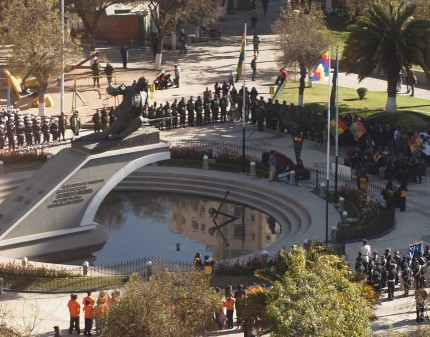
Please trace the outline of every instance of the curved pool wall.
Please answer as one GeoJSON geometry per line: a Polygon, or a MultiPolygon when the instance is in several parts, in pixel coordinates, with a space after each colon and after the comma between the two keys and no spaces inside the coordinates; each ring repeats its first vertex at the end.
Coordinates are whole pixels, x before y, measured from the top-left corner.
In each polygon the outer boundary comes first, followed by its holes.
{"type": "MultiPolygon", "coordinates": [[[[294,186],[279,182],[268,182],[267,180],[243,174],[207,170],[161,166],[145,166],[132,173],[116,186],[114,190],[169,192],[204,196],[223,199],[226,191],[230,192],[228,197],[229,201],[247,206],[256,209],[273,217],[281,225],[281,234],[279,239],[265,248],[272,257],[282,248],[290,249],[292,245],[301,245],[305,239],[325,241],[326,229],[325,200],[314,194],[306,186],[294,186]]],[[[329,228],[339,222],[339,215],[336,209],[330,205],[328,214],[329,218],[329,228]]],[[[261,251],[241,256],[245,259],[261,251]]]]}

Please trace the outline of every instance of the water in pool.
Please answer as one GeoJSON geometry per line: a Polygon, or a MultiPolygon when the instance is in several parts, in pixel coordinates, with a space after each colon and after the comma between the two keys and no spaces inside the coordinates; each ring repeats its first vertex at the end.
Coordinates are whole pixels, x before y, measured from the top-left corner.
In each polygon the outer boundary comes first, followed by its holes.
{"type": "Polygon", "coordinates": [[[280,226],[273,218],[259,211],[226,201],[220,211],[223,215],[219,214],[216,221],[219,226],[229,220],[234,219],[218,231],[215,227],[213,215],[208,211],[212,208],[218,210],[221,200],[198,196],[183,194],[162,193],[141,191],[135,192],[113,191],[105,199],[99,209],[94,221],[105,226],[109,234],[109,239],[103,249],[93,254],[95,258],[91,260],[94,265],[114,264],[143,257],[154,257],[171,260],[188,262],[192,261],[196,252],[200,252],[202,256],[208,255],[216,260],[233,258],[263,249],[277,239],[280,233],[280,226]]]}

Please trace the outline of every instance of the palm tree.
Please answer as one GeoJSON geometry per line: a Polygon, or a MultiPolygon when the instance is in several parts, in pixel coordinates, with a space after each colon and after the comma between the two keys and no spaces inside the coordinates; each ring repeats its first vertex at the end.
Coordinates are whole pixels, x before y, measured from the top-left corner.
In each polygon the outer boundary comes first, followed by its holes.
{"type": "Polygon", "coordinates": [[[396,85],[399,73],[404,67],[408,72],[412,65],[419,65],[430,79],[430,60],[427,53],[430,49],[430,19],[413,19],[417,6],[400,4],[396,8],[392,3],[387,7],[374,4],[363,17],[358,20],[346,42],[342,58],[342,68],[349,73],[357,73],[359,81],[371,76],[374,71],[385,75],[388,86],[388,96],[386,106],[386,112],[395,112],[397,108],[396,97],[396,85]]]}

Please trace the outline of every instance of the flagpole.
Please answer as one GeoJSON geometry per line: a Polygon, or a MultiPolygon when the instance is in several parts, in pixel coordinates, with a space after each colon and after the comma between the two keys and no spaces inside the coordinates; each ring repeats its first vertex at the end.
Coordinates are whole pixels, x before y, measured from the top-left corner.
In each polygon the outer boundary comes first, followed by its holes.
{"type": "Polygon", "coordinates": [[[336,47],[336,56],[335,71],[336,77],[334,85],[336,86],[335,89],[335,111],[336,117],[335,144],[335,190],[334,201],[336,205],[338,202],[338,146],[339,128],[339,124],[338,97],[338,47],[336,47]]]}
{"type": "Polygon", "coordinates": [[[60,112],[63,113],[64,111],[64,83],[65,79],[64,72],[64,63],[65,65],[64,58],[64,53],[65,33],[65,25],[64,4],[64,0],[61,0],[61,25],[62,43],[61,50],[62,64],[61,68],[60,89],[60,112]]]}
{"type": "Polygon", "coordinates": [[[325,242],[327,246],[328,244],[328,227],[329,219],[328,215],[329,203],[329,194],[330,164],[330,120],[331,122],[330,113],[330,98],[331,94],[330,85],[331,80],[330,82],[331,56],[331,46],[329,49],[329,72],[328,91],[328,95],[327,118],[327,152],[326,175],[326,229],[325,242]]]}
{"type": "Polygon", "coordinates": [[[247,24],[245,19],[244,26],[244,48],[243,69],[243,88],[242,92],[243,98],[242,119],[243,132],[242,147],[242,172],[244,173],[246,172],[246,168],[245,147],[245,122],[246,100],[246,71],[245,73],[246,65],[246,46],[247,28],[247,24]]]}

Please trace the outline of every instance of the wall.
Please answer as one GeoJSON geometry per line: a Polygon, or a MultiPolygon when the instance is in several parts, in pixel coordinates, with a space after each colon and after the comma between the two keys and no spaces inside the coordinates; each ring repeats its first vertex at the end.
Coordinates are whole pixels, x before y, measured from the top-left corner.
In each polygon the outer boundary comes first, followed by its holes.
{"type": "Polygon", "coordinates": [[[132,41],[135,43],[139,34],[139,22],[138,24],[139,17],[135,15],[107,16],[103,15],[99,20],[96,30],[95,36],[97,40],[105,40],[110,43],[119,44],[129,44],[129,45],[133,44],[132,41]]]}

